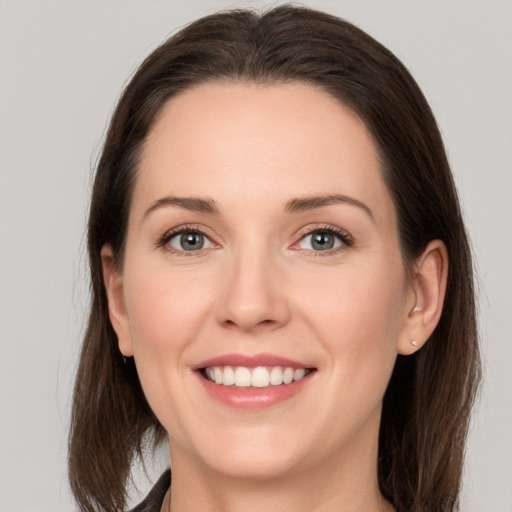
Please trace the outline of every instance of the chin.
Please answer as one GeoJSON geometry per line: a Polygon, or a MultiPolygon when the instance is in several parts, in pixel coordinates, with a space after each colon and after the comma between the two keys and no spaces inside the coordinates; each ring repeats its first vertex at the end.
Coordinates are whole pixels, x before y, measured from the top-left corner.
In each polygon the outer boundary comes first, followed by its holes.
{"type": "Polygon", "coordinates": [[[235,455],[227,454],[222,461],[217,460],[210,466],[213,471],[226,477],[243,480],[258,480],[258,481],[270,479],[275,480],[285,476],[297,469],[297,459],[291,456],[287,457],[285,454],[281,453],[277,456],[274,454],[241,454],[239,453],[235,455]]]}
{"type": "MultiPolygon", "coordinates": [[[[197,441],[189,444],[195,452],[194,458],[207,473],[212,472],[225,477],[248,480],[256,480],[275,479],[287,475],[307,463],[307,454],[301,452],[304,443],[283,429],[273,429],[268,427],[251,429],[243,428],[236,428],[226,429],[223,433],[211,432],[197,441]]],[[[173,457],[173,448],[171,443],[171,461],[173,457]]]]}

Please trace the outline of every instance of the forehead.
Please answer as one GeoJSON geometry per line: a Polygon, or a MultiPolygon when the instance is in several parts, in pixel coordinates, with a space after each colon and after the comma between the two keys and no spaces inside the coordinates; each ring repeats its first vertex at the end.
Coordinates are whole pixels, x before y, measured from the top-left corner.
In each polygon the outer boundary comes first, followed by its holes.
{"type": "Polygon", "coordinates": [[[390,198],[382,179],[380,162],[371,134],[359,117],[332,96],[316,87],[300,83],[265,85],[245,83],[205,84],[186,91],[168,101],[160,113],[143,149],[134,199],[151,202],[166,194],[204,196],[232,201],[236,198],[258,204],[279,204],[291,197],[313,194],[341,193],[374,203],[378,206],[389,207],[390,198]]]}

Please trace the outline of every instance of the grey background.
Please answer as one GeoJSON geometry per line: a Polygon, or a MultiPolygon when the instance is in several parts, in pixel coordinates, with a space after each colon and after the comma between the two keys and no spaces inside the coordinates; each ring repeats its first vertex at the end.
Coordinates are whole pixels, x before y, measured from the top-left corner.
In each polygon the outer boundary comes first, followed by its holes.
{"type": "MultiPolygon", "coordinates": [[[[66,437],[72,382],[87,304],[87,284],[83,237],[91,174],[109,116],[124,83],[140,61],[172,31],[199,16],[227,7],[269,5],[261,0],[236,2],[196,0],[187,3],[155,0],[34,1],[0,0],[0,512],[74,510],[66,482],[66,437]]],[[[433,107],[445,139],[473,241],[480,282],[480,318],[486,380],[469,439],[462,510],[466,512],[512,512],[512,270],[512,2],[508,0],[336,0],[310,1],[304,4],[331,12],[358,24],[396,53],[412,71],[433,107]]],[[[140,476],[140,489],[143,493],[150,484],[140,476]]],[[[157,474],[165,456],[149,473],[157,474]]]]}

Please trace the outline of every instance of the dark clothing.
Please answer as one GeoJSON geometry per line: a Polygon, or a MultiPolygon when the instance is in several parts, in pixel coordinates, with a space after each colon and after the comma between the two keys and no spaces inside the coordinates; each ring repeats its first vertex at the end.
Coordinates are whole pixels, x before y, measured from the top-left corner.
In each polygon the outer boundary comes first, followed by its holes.
{"type": "Polygon", "coordinates": [[[171,471],[169,470],[163,473],[157,482],[143,501],[133,509],[130,512],[160,512],[166,494],[171,484],[171,471]]]}

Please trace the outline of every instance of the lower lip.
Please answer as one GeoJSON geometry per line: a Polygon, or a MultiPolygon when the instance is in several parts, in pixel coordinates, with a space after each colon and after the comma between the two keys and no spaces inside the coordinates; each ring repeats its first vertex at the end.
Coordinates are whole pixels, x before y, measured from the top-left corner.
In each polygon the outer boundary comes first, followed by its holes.
{"type": "Polygon", "coordinates": [[[302,379],[288,384],[284,384],[276,386],[270,386],[263,388],[239,388],[226,386],[217,384],[205,378],[198,371],[197,373],[199,378],[206,391],[216,400],[231,407],[241,409],[264,409],[285,401],[293,397],[299,393],[309,381],[314,372],[311,372],[302,379]]]}

